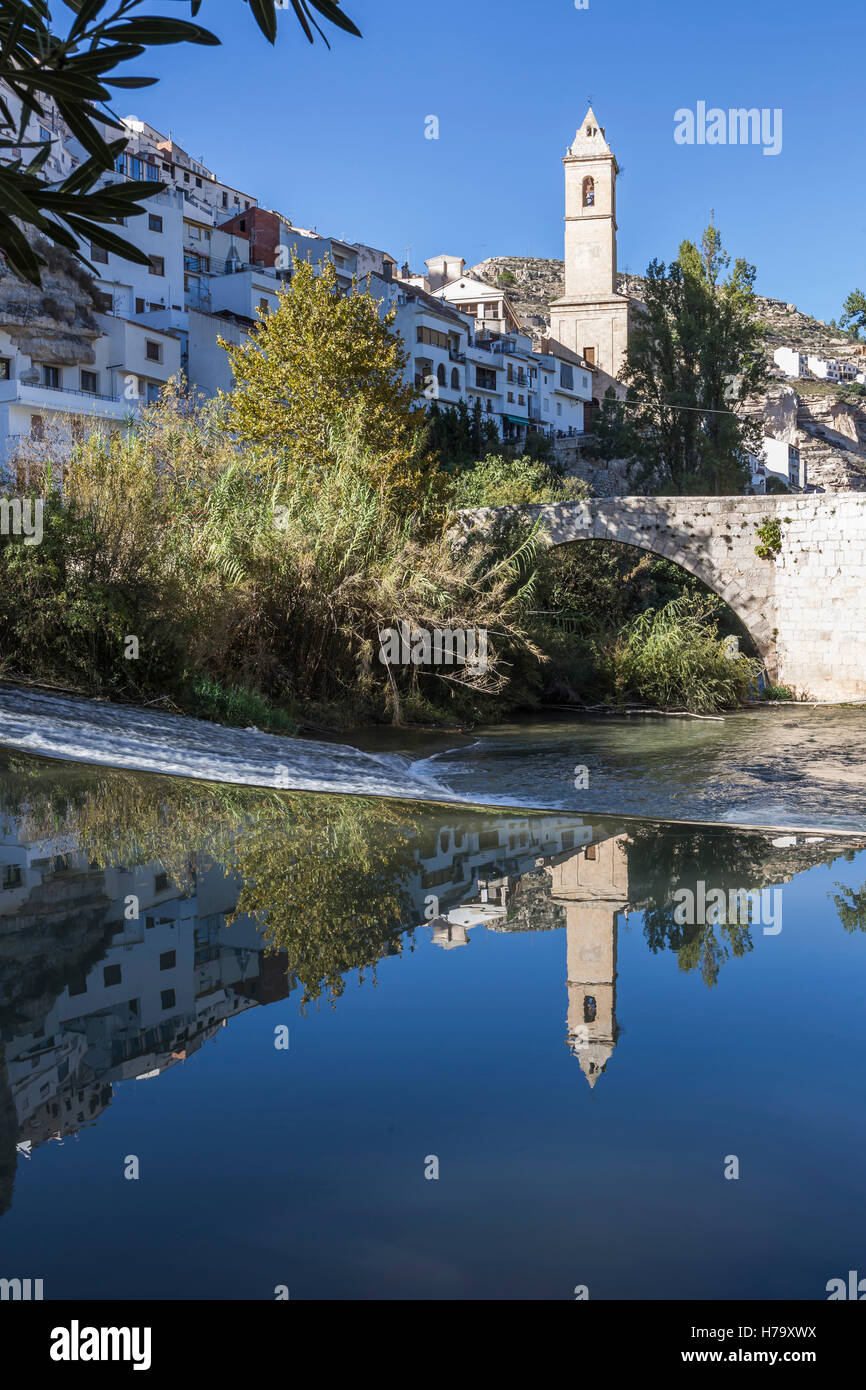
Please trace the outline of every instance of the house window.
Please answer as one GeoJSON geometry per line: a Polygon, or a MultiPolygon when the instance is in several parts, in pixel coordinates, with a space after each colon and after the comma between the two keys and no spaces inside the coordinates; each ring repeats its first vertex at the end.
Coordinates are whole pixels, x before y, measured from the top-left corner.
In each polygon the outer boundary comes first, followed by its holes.
{"type": "Polygon", "coordinates": [[[202,182],[201,178],[196,178],[195,182],[197,188],[201,188],[202,186],[202,182]]]}
{"type": "Polygon", "coordinates": [[[446,371],[443,364],[439,363],[437,367],[437,381],[440,387],[446,387],[446,371]]]}
{"type": "Polygon", "coordinates": [[[582,191],[582,207],[590,207],[594,206],[595,196],[594,185],[594,181],[592,177],[588,176],[583,180],[582,191]]]}
{"type": "Polygon", "coordinates": [[[189,176],[188,172],[184,172],[183,179],[184,183],[189,183],[189,176]]]}
{"type": "Polygon", "coordinates": [[[154,340],[146,340],[146,360],[154,362],[162,362],[162,344],[154,340]]]}
{"type": "Polygon", "coordinates": [[[2,882],[2,887],[3,891],[11,890],[20,886],[22,882],[22,873],[19,865],[9,864],[3,865],[2,882]]]}
{"type": "Polygon", "coordinates": [[[113,297],[111,293],[103,290],[95,290],[95,296],[96,302],[100,311],[106,313],[113,313],[114,307],[113,297]]]}
{"type": "Polygon", "coordinates": [[[448,334],[424,326],[417,327],[417,341],[438,347],[446,351],[451,345],[451,341],[448,334]]]}
{"type": "Polygon", "coordinates": [[[7,358],[0,358],[0,380],[11,380],[11,359],[7,358]]]}
{"type": "Polygon", "coordinates": [[[566,389],[574,390],[574,383],[573,368],[570,364],[560,363],[560,378],[561,386],[566,389]]]}
{"type": "Polygon", "coordinates": [[[149,274],[155,276],[164,276],[164,258],[152,254],[149,258],[149,274]]]}
{"type": "Polygon", "coordinates": [[[510,391],[507,394],[507,402],[514,404],[514,393],[510,391]]]}
{"type": "Polygon", "coordinates": [[[460,390],[460,379],[459,372],[456,367],[452,368],[451,377],[451,389],[458,391],[460,390]]]}
{"type": "Polygon", "coordinates": [[[246,232],[246,219],[242,218],[239,223],[239,228],[240,232],[246,232]]]}
{"type": "Polygon", "coordinates": [[[261,311],[265,312],[269,312],[269,302],[267,298],[261,297],[259,300],[259,307],[261,311]]]}
{"type": "Polygon", "coordinates": [[[562,415],[562,403],[557,401],[557,406],[556,408],[558,417],[562,415]]]}
{"type": "Polygon", "coordinates": [[[135,304],[135,312],[142,315],[145,311],[145,300],[142,298],[136,297],[135,304]]]}
{"type": "Polygon", "coordinates": [[[176,967],[176,950],[171,950],[160,954],[159,963],[159,967],[161,971],[173,969],[176,967]]]}
{"type": "Polygon", "coordinates": [[[98,394],[99,385],[98,374],[87,370],[81,370],[81,390],[87,393],[98,394]]]}
{"type": "Polygon", "coordinates": [[[596,360],[596,350],[594,346],[585,346],[583,350],[582,354],[586,362],[590,365],[594,365],[596,360]]]}
{"type": "Polygon", "coordinates": [[[481,388],[492,390],[496,390],[496,374],[495,369],[476,366],[476,385],[481,388]]]}
{"type": "Polygon", "coordinates": [[[92,262],[107,264],[109,259],[108,252],[103,248],[91,241],[90,250],[90,257],[92,262]]]}
{"type": "Polygon", "coordinates": [[[30,439],[36,441],[42,441],[44,437],[44,424],[42,415],[31,415],[30,420],[30,439]]]}
{"type": "Polygon", "coordinates": [[[168,989],[161,991],[161,1006],[164,1011],[175,1006],[175,989],[168,989]]]}
{"type": "Polygon", "coordinates": [[[60,369],[55,366],[44,365],[42,368],[42,384],[47,387],[54,389],[60,388],[60,369]]]}
{"type": "Polygon", "coordinates": [[[118,963],[104,967],[103,974],[104,987],[112,987],[120,984],[122,977],[121,967],[118,963]]]}
{"type": "Polygon", "coordinates": [[[597,857],[597,845],[589,845],[586,849],[585,856],[586,860],[591,861],[596,861],[597,857]]]}
{"type": "Polygon", "coordinates": [[[149,214],[148,219],[148,227],[151,232],[163,233],[163,219],[161,215],[149,214]]]}
{"type": "Polygon", "coordinates": [[[169,882],[168,875],[164,872],[160,872],[155,875],[154,886],[154,892],[164,892],[169,886],[169,882]]]}
{"type": "Polygon", "coordinates": [[[221,196],[222,207],[227,209],[228,205],[228,196],[226,192],[223,192],[221,196]]]}
{"type": "Polygon", "coordinates": [[[50,142],[52,139],[51,132],[40,125],[39,128],[39,139],[41,143],[50,142]]]}

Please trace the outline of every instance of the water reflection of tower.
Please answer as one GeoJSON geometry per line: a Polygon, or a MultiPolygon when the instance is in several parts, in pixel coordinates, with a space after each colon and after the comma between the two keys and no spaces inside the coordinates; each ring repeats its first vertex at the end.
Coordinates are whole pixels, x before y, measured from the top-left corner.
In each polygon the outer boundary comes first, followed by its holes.
{"type": "Polygon", "coordinates": [[[592,1088],[605,1069],[617,1042],[616,999],[617,916],[628,903],[628,862],[625,850],[626,835],[620,835],[560,857],[547,867],[552,877],[551,897],[565,907],[567,938],[567,1040],[592,1088]]]}

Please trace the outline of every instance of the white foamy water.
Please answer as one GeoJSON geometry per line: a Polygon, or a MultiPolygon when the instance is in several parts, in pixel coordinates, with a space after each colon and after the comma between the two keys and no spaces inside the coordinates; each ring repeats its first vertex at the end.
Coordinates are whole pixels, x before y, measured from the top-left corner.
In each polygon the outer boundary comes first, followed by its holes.
{"type": "Polygon", "coordinates": [[[397,754],[370,754],[345,745],[230,728],[197,719],[92,699],[72,698],[10,687],[0,687],[0,744],[34,754],[71,761],[227,783],[307,791],[321,791],[453,802],[465,800],[439,784],[427,766],[413,767],[410,758],[397,754]]]}

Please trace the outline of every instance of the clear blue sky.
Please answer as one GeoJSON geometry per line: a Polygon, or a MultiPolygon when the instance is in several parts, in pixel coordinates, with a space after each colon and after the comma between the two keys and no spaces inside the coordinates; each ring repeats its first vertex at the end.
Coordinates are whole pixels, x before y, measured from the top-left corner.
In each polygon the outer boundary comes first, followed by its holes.
{"type": "MultiPolygon", "coordinates": [[[[276,47],[267,45],[243,0],[204,0],[199,18],[223,38],[223,47],[156,49],[136,67],[161,78],[156,88],[119,94],[118,109],[172,130],[175,140],[219,174],[304,226],[386,248],[402,262],[408,243],[414,267],[437,252],[463,254],[469,263],[496,254],[562,255],[562,156],[585,112],[588,94],[625,171],[619,190],[619,269],[642,272],[651,258],[671,259],[684,236],[698,237],[712,207],[728,248],[758,265],[758,289],[825,319],[837,316],[845,296],[856,284],[866,289],[866,181],[864,171],[866,10],[858,3],[831,12],[810,0],[731,0],[711,6],[691,0],[589,0],[589,10],[577,11],[572,0],[441,0],[344,0],[344,7],[364,31],[361,41],[333,31],[331,49],[308,46],[291,12],[281,13],[276,47]],[[783,147],[778,157],[765,156],[758,146],[679,146],[673,141],[674,111],[701,101],[709,106],[783,109],[783,147]],[[424,139],[424,120],[434,113],[441,123],[438,141],[424,139]]],[[[158,6],[167,13],[184,13],[185,5],[158,6]]]]}

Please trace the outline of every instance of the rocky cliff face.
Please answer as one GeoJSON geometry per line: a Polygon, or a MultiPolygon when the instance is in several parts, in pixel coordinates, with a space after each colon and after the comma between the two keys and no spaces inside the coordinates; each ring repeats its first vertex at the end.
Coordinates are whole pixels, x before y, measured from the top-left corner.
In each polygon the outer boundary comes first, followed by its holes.
{"type": "MultiPolygon", "coordinates": [[[[827,491],[866,491],[866,397],[850,387],[836,387],[832,383],[803,381],[787,383],[772,359],[775,348],[787,346],[808,354],[866,364],[857,343],[786,302],[759,296],[756,309],[766,332],[766,356],[775,381],[764,397],[747,405],[747,414],[762,414],[766,433],[796,446],[807,467],[808,482],[827,491]]],[[[506,290],[528,334],[538,340],[549,331],[551,302],[564,294],[564,267],[561,260],[494,256],[469,269],[466,274],[506,290]]],[[[580,476],[586,476],[598,495],[612,495],[605,481],[617,492],[623,484],[621,475],[605,480],[609,467],[586,458],[580,460],[580,476]]],[[[641,276],[619,275],[618,292],[640,300],[643,281],[641,276]]],[[[569,465],[578,463],[569,456],[569,465]]]]}
{"type": "Polygon", "coordinates": [[[91,364],[95,359],[93,344],[102,332],[94,316],[96,305],[94,281],[70,254],[45,242],[39,249],[48,260],[42,275],[42,288],[38,289],[21,281],[0,266],[0,331],[7,333],[19,350],[34,359],[60,365],[91,364]]]}

